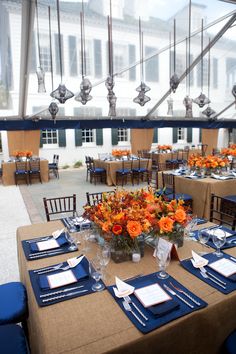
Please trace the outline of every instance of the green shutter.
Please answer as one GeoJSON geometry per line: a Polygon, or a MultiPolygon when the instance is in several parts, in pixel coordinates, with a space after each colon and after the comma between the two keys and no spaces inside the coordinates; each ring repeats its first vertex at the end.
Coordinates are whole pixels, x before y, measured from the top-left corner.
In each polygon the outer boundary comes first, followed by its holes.
{"type": "Polygon", "coordinates": [[[177,134],[178,128],[173,128],[173,143],[177,143],[178,139],[177,138],[177,134]]]}
{"type": "Polygon", "coordinates": [[[158,128],[154,128],[153,143],[158,143],[158,128]]]}
{"type": "Polygon", "coordinates": [[[65,130],[58,130],[59,148],[60,147],[66,147],[66,134],[65,130]]]}
{"type": "Polygon", "coordinates": [[[103,145],[103,129],[96,129],[96,145],[103,145]]]}
{"type": "Polygon", "coordinates": [[[111,129],[112,141],[112,145],[118,145],[118,130],[117,128],[113,128],[111,129]]]}
{"type": "Polygon", "coordinates": [[[202,142],[202,128],[199,128],[199,142],[202,142]]]}
{"type": "Polygon", "coordinates": [[[188,143],[192,143],[192,128],[187,128],[187,141],[188,143]]]}
{"type": "Polygon", "coordinates": [[[40,130],[40,144],[39,145],[41,149],[43,146],[42,134],[42,130],[40,130]]]}
{"type": "Polygon", "coordinates": [[[82,146],[82,129],[76,129],[74,130],[75,134],[75,146],[82,146]]]}

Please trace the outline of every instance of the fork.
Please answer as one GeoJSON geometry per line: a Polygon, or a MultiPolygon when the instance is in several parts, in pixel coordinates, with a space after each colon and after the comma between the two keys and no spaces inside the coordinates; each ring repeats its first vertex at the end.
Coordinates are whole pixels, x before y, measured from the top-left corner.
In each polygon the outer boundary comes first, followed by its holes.
{"type": "Polygon", "coordinates": [[[199,306],[201,306],[201,303],[194,299],[193,297],[183,290],[174,285],[171,281],[169,284],[177,291],[181,293],[191,300],[192,302],[199,306]]]}
{"type": "Polygon", "coordinates": [[[129,295],[125,296],[122,298],[128,303],[133,305],[134,307],[145,320],[148,321],[148,319],[143,313],[139,307],[133,302],[129,295]]]}
{"type": "Polygon", "coordinates": [[[188,306],[193,309],[195,307],[191,304],[181,296],[175,292],[175,291],[170,288],[165,284],[163,284],[163,286],[171,295],[175,296],[180,300],[186,304],[188,306]]]}
{"type": "Polygon", "coordinates": [[[213,278],[206,274],[207,273],[200,270],[200,274],[201,274],[203,278],[208,279],[215,283],[219,286],[223,288],[224,289],[226,289],[226,286],[225,286],[213,278]]]}
{"type": "Polygon", "coordinates": [[[51,272],[54,272],[56,270],[64,271],[69,269],[71,267],[68,265],[63,267],[59,267],[56,269],[51,269],[42,271],[37,273],[39,275],[51,272]]]}
{"type": "Polygon", "coordinates": [[[46,271],[51,270],[51,271],[59,269],[63,264],[64,263],[60,263],[54,266],[50,266],[43,268],[32,271],[35,273],[42,272],[46,271]]]}
{"type": "Polygon", "coordinates": [[[133,310],[131,308],[130,304],[128,302],[124,301],[122,302],[124,307],[126,311],[130,312],[137,320],[142,326],[146,327],[146,324],[140,319],[138,315],[137,316],[135,312],[133,312],[133,310]]]}

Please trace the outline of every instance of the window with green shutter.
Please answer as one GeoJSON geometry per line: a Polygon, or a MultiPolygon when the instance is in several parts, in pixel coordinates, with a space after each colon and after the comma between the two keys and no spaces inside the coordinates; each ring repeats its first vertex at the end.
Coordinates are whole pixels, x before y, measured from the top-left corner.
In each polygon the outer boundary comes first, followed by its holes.
{"type": "Polygon", "coordinates": [[[172,139],[173,143],[177,143],[178,139],[178,128],[173,128],[173,138],[172,139]]]}
{"type": "Polygon", "coordinates": [[[111,132],[112,145],[118,145],[118,130],[117,128],[113,128],[112,127],[111,132]]]}
{"type": "Polygon", "coordinates": [[[103,129],[96,129],[96,145],[100,145],[99,146],[103,145],[103,129]]]}
{"type": "Polygon", "coordinates": [[[202,128],[199,128],[199,142],[202,142],[202,128]]]}
{"type": "Polygon", "coordinates": [[[153,143],[158,143],[158,128],[154,128],[153,141],[153,143]]]}
{"type": "Polygon", "coordinates": [[[75,146],[82,146],[82,129],[75,129],[75,146]]]}
{"type": "Polygon", "coordinates": [[[59,139],[58,143],[59,147],[66,147],[66,134],[65,130],[58,130],[58,141],[59,139]]]}
{"type": "Polygon", "coordinates": [[[190,127],[188,128],[187,129],[187,141],[188,143],[192,143],[192,128],[190,127]]]}

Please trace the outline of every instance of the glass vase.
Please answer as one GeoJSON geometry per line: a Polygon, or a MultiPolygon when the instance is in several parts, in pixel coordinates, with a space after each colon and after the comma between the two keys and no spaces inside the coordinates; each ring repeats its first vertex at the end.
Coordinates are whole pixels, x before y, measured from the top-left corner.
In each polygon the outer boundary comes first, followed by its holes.
{"type": "Polygon", "coordinates": [[[175,230],[171,233],[169,233],[167,237],[169,242],[170,242],[176,245],[177,247],[178,248],[183,246],[184,242],[184,229],[181,227],[175,230]]]}
{"type": "Polygon", "coordinates": [[[111,243],[111,258],[115,263],[119,263],[124,262],[130,260],[132,260],[132,254],[137,252],[140,253],[141,257],[145,256],[144,255],[144,248],[145,244],[144,239],[144,235],[141,235],[133,239],[127,236],[123,236],[121,235],[115,236],[115,234],[112,238],[111,243]]]}

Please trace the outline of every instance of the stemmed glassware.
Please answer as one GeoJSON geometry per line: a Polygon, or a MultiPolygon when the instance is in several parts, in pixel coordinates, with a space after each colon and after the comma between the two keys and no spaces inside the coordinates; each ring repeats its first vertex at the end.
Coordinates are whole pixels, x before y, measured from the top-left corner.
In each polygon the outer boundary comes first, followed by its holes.
{"type": "Polygon", "coordinates": [[[70,245],[69,245],[68,249],[69,251],[73,251],[77,250],[77,247],[75,239],[68,233],[66,231],[65,236],[66,234],[66,239],[67,239],[70,245]]]}
{"type": "MultiPolygon", "coordinates": [[[[199,230],[198,233],[198,238],[203,247],[204,250],[204,247],[209,240],[210,235],[209,234],[207,231],[208,230],[203,229],[201,230],[199,230]]],[[[204,255],[208,252],[203,252],[205,251],[201,252],[201,255],[204,255]]]]}
{"type": "Polygon", "coordinates": [[[192,218],[185,227],[184,231],[185,239],[186,240],[192,240],[194,236],[194,232],[193,232],[195,227],[197,226],[197,220],[198,222],[197,216],[193,216],[192,218]]]}
{"type": "Polygon", "coordinates": [[[99,282],[102,278],[102,266],[98,257],[95,258],[89,262],[89,271],[90,275],[96,282],[97,283],[93,284],[92,289],[94,291],[102,291],[105,287],[103,283],[99,282]]]}
{"type": "Polygon", "coordinates": [[[158,245],[157,244],[156,251],[156,258],[158,266],[160,270],[157,274],[157,277],[160,279],[166,279],[170,276],[169,275],[166,271],[166,269],[170,262],[170,252],[167,252],[169,251],[158,248],[158,245]]]}
{"type": "Polygon", "coordinates": [[[99,249],[97,255],[98,259],[99,257],[100,264],[102,267],[102,272],[103,278],[105,278],[106,272],[106,267],[108,264],[110,260],[111,256],[111,248],[109,243],[105,242],[99,249]]]}
{"type": "Polygon", "coordinates": [[[226,232],[223,230],[218,228],[214,230],[213,236],[212,238],[213,242],[217,249],[214,253],[217,257],[222,257],[223,255],[223,254],[220,250],[221,247],[225,244],[226,240],[226,232]]]}

